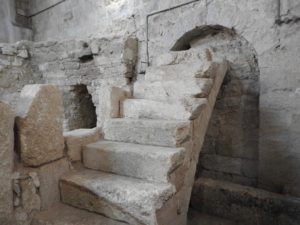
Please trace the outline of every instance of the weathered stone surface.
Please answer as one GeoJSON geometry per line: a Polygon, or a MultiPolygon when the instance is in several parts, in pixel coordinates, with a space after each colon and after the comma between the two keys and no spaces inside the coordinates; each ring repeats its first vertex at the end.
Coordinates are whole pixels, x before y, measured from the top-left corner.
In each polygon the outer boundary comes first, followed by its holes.
{"type": "Polygon", "coordinates": [[[121,101],[123,101],[129,94],[124,90],[120,88],[111,86],[110,84],[105,84],[104,83],[98,92],[99,104],[98,108],[97,109],[97,126],[99,127],[103,127],[106,120],[112,118],[116,118],[120,117],[120,107],[121,101]]]}
{"type": "Polygon", "coordinates": [[[15,115],[12,109],[7,104],[0,102],[0,161],[0,224],[5,224],[9,222],[10,218],[13,208],[13,201],[12,178],[13,168],[14,154],[14,130],[13,132],[14,124],[14,117],[15,115]]]}
{"type": "Polygon", "coordinates": [[[84,171],[75,173],[62,178],[60,184],[62,201],[73,206],[106,215],[108,217],[127,222],[132,225],[156,225],[156,220],[155,213],[157,209],[161,208],[165,201],[171,197],[174,192],[172,185],[166,184],[150,183],[143,180],[125,177],[93,171],[88,171],[84,171]]]}
{"type": "Polygon", "coordinates": [[[50,209],[37,214],[33,219],[31,225],[68,225],[124,225],[128,223],[121,222],[110,219],[100,215],[71,207],[64,204],[56,204],[50,209]]]}
{"type": "Polygon", "coordinates": [[[201,166],[205,169],[208,170],[223,172],[238,175],[242,175],[241,166],[242,168],[242,159],[238,158],[224,157],[224,156],[209,154],[204,154],[200,159],[201,166]]]}
{"type": "Polygon", "coordinates": [[[122,119],[114,119],[108,120],[104,128],[105,139],[114,141],[118,141],[150,145],[163,146],[172,147],[179,146],[188,140],[189,140],[190,136],[191,129],[189,121],[177,121],[155,120],[130,119],[124,118],[126,119],[120,118],[122,119]]]}
{"type": "Polygon", "coordinates": [[[98,141],[101,137],[100,130],[99,128],[94,128],[92,129],[79,129],[71,131],[65,132],[64,131],[65,145],[67,153],[67,154],[71,161],[80,161],[81,159],[82,151],[82,147],[83,147],[88,144],[98,141]]]}
{"type": "Polygon", "coordinates": [[[146,99],[164,101],[179,101],[185,98],[193,98],[191,97],[202,98],[207,97],[213,84],[213,80],[208,78],[192,78],[194,79],[182,80],[172,80],[163,82],[157,81],[152,82],[144,81],[136,81],[134,88],[134,97],[140,99],[146,99]]]}
{"type": "Polygon", "coordinates": [[[151,100],[139,99],[126,99],[123,103],[123,111],[124,117],[138,119],[153,119],[176,120],[185,120],[194,119],[201,111],[205,107],[206,103],[205,97],[200,99],[194,100],[191,104],[173,103],[160,102],[151,100]]]}
{"type": "Polygon", "coordinates": [[[30,166],[37,166],[54,160],[62,157],[63,155],[64,143],[62,130],[63,116],[63,107],[62,96],[58,88],[52,85],[28,85],[23,88],[17,110],[17,116],[16,120],[18,136],[19,147],[21,155],[21,160],[26,164],[30,166]]]}
{"type": "Polygon", "coordinates": [[[223,218],[210,215],[199,212],[191,208],[189,211],[188,216],[188,225],[210,225],[214,224],[219,225],[238,225],[235,221],[226,219],[223,218]]]}
{"type": "Polygon", "coordinates": [[[212,78],[216,75],[215,70],[218,66],[216,62],[206,61],[200,63],[199,62],[195,63],[179,64],[167,66],[153,67],[149,67],[146,72],[145,79],[145,80],[150,81],[157,81],[178,80],[182,79],[203,78],[212,78]]]}
{"type": "Polygon", "coordinates": [[[102,141],[90,144],[85,147],[83,153],[83,165],[88,168],[117,174],[132,177],[146,179],[144,180],[167,182],[170,180],[171,173],[180,166],[183,162],[185,152],[183,148],[173,148],[150,146],[119,142],[102,141]]]}
{"type": "Polygon", "coordinates": [[[40,184],[39,188],[39,192],[41,200],[41,209],[44,210],[48,209],[60,201],[59,185],[58,185],[60,177],[70,171],[70,165],[68,161],[64,158],[50,163],[46,165],[39,167],[36,172],[37,172],[39,179],[40,184]]]}
{"type": "Polygon", "coordinates": [[[32,213],[38,212],[41,208],[41,199],[38,193],[38,190],[34,183],[32,179],[28,178],[30,179],[20,180],[20,185],[22,193],[22,207],[23,209],[27,214],[30,217],[32,213]]]}
{"type": "Polygon", "coordinates": [[[193,191],[194,194],[191,203],[194,208],[210,214],[234,220],[240,224],[253,225],[258,223],[263,225],[276,224],[297,225],[300,220],[300,203],[299,199],[286,196],[269,192],[254,188],[243,186],[236,184],[210,179],[199,178],[195,183],[193,191]]]}
{"type": "Polygon", "coordinates": [[[192,49],[180,51],[172,51],[162,54],[155,56],[153,60],[153,66],[164,66],[181,64],[192,63],[196,63],[208,61],[212,61],[213,54],[213,50],[210,48],[205,48],[205,50],[203,51],[199,51],[196,49],[192,49]]]}

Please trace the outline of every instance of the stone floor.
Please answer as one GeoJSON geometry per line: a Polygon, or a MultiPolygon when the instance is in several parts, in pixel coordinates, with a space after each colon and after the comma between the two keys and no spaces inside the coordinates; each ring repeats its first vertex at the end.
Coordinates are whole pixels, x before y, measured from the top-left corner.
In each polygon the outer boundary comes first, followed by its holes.
{"type": "MultiPolygon", "coordinates": [[[[74,208],[60,203],[51,209],[40,213],[33,219],[32,225],[46,225],[44,224],[51,225],[91,225],[89,224],[98,225],[124,225],[128,224],[118,221],[112,220],[101,215],[74,208]]],[[[190,208],[188,216],[188,225],[239,225],[232,221],[221,218],[216,217],[201,213],[190,208]]]]}
{"type": "Polygon", "coordinates": [[[186,225],[239,225],[233,221],[209,215],[201,213],[192,209],[189,210],[188,219],[188,224],[186,225]]]}

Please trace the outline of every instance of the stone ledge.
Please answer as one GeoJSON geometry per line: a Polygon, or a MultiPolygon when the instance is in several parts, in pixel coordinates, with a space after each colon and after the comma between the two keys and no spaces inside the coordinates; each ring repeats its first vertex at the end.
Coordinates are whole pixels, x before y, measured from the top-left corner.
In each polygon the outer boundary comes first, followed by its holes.
{"type": "Polygon", "coordinates": [[[194,183],[193,197],[191,200],[192,207],[205,213],[207,213],[224,218],[236,220],[246,225],[257,225],[255,224],[266,225],[274,224],[281,225],[295,225],[299,224],[300,218],[300,199],[274,193],[254,188],[217,180],[201,178],[194,183]]]}

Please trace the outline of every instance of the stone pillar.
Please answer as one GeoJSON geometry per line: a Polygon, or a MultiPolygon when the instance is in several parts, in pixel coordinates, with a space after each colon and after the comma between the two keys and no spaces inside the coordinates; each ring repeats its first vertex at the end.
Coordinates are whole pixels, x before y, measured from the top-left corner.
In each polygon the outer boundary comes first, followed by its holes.
{"type": "Polygon", "coordinates": [[[9,223],[9,220],[12,215],[13,205],[12,177],[13,170],[14,146],[14,134],[13,130],[14,126],[14,113],[8,105],[4,103],[0,102],[0,224],[5,224],[9,223]]]}
{"type": "Polygon", "coordinates": [[[63,133],[63,119],[64,115],[63,108],[63,102],[62,95],[58,88],[52,85],[27,85],[22,90],[19,103],[17,109],[17,116],[16,120],[19,148],[21,159],[21,161],[27,165],[36,167],[63,157],[64,142],[63,133]]]}

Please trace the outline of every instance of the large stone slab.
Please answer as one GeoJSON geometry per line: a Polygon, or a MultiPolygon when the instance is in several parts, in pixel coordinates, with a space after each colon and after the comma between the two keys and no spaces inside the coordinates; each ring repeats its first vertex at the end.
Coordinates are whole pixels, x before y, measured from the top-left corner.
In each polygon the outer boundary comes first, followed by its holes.
{"type": "Polygon", "coordinates": [[[106,172],[110,172],[121,175],[139,178],[152,181],[168,182],[173,171],[179,167],[183,162],[185,152],[183,148],[172,148],[155,146],[141,145],[121,142],[102,141],[90,144],[85,147],[83,153],[83,163],[85,167],[106,172]]]}
{"type": "Polygon", "coordinates": [[[126,222],[131,225],[154,225],[158,224],[156,220],[156,211],[163,206],[166,201],[174,194],[174,187],[169,184],[150,183],[144,180],[104,173],[98,171],[84,170],[82,171],[73,173],[62,178],[60,184],[61,194],[63,202],[75,207],[98,213],[117,220],[126,222]]]}
{"type": "Polygon", "coordinates": [[[79,129],[71,131],[65,132],[64,133],[65,142],[66,146],[67,154],[71,161],[81,161],[82,149],[85,145],[95,142],[99,140],[101,136],[99,128],[93,128],[91,129],[79,129]]]}
{"type": "Polygon", "coordinates": [[[14,130],[13,132],[14,124],[14,113],[10,107],[7,104],[0,102],[0,224],[4,224],[8,223],[13,209],[13,202],[12,179],[13,165],[14,153],[14,130]]]}
{"type": "Polygon", "coordinates": [[[153,61],[153,65],[156,66],[163,66],[180,64],[189,63],[193,63],[191,62],[198,63],[204,61],[212,61],[213,55],[213,51],[211,48],[207,48],[203,51],[199,51],[198,49],[191,49],[183,51],[171,51],[154,57],[153,61]]]}
{"type": "Polygon", "coordinates": [[[145,80],[150,81],[160,81],[188,79],[195,78],[214,78],[215,74],[216,71],[215,71],[219,64],[217,62],[207,61],[202,61],[204,62],[199,62],[180,64],[162,66],[154,67],[149,67],[146,72],[145,76],[145,80]]]}
{"type": "Polygon", "coordinates": [[[99,103],[97,107],[97,127],[103,127],[106,120],[112,118],[116,118],[120,117],[120,102],[124,100],[129,95],[127,91],[121,88],[113,86],[104,82],[101,86],[101,88],[97,91],[98,93],[97,94],[99,97],[98,101],[99,103]]]}
{"type": "Polygon", "coordinates": [[[69,161],[65,158],[58,160],[42,166],[38,168],[36,172],[37,172],[39,179],[40,184],[39,191],[41,199],[41,209],[44,210],[48,209],[58,202],[60,202],[59,181],[60,177],[70,171],[70,166],[69,161]]]}
{"type": "Polygon", "coordinates": [[[156,81],[150,82],[146,80],[144,81],[137,81],[134,86],[134,97],[140,99],[146,99],[162,101],[173,102],[177,102],[184,99],[189,98],[203,98],[207,97],[213,85],[213,79],[207,78],[191,78],[193,79],[181,80],[170,80],[162,82],[160,81],[156,81]]]}
{"type": "Polygon", "coordinates": [[[189,102],[184,102],[188,104],[176,103],[169,103],[150,100],[142,99],[126,99],[123,103],[123,113],[124,117],[128,118],[139,119],[153,119],[176,120],[191,120],[197,117],[201,113],[202,109],[206,106],[207,100],[204,98],[199,98],[197,99],[193,99],[189,102]]]}
{"type": "Polygon", "coordinates": [[[190,139],[191,131],[190,121],[176,121],[158,120],[136,119],[121,118],[119,119],[112,119],[108,120],[104,127],[105,139],[114,141],[118,141],[150,145],[172,147],[178,147],[190,139]]]}
{"type": "Polygon", "coordinates": [[[19,149],[21,155],[21,159],[27,166],[38,166],[50,162],[63,156],[64,143],[63,132],[63,104],[62,95],[57,87],[50,85],[27,85],[22,90],[19,103],[17,107],[17,117],[16,119],[19,149]]]}

